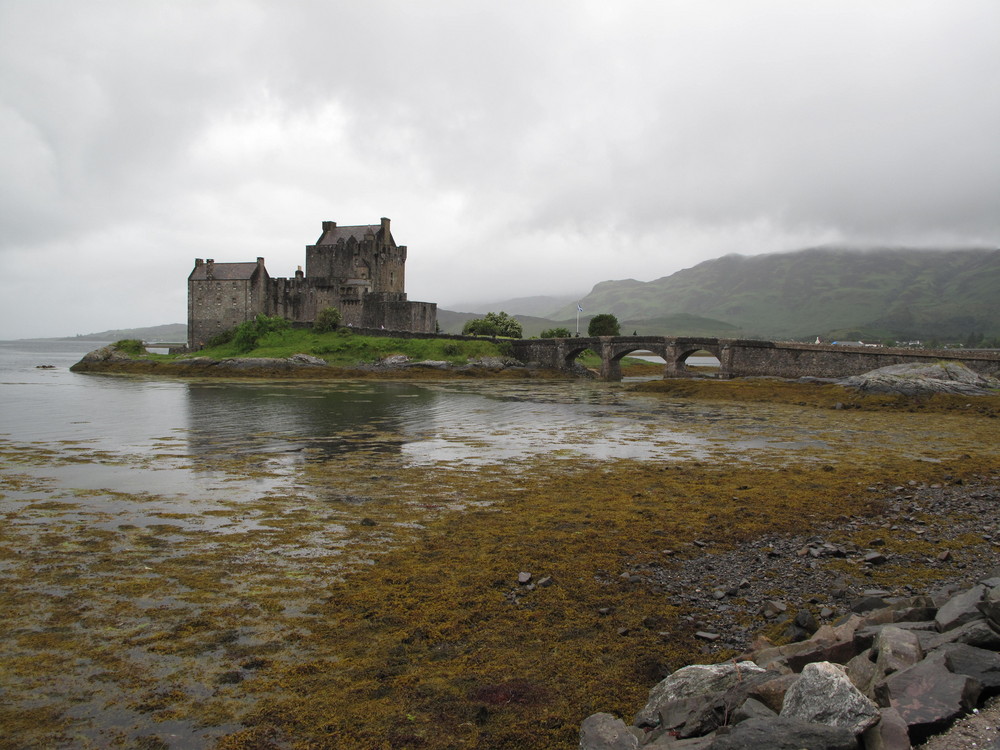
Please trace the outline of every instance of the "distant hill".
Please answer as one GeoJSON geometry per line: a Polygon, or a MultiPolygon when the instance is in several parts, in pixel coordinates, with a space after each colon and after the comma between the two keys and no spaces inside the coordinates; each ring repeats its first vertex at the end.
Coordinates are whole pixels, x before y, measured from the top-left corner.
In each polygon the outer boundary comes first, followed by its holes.
{"type": "Polygon", "coordinates": [[[65,337],[83,340],[106,341],[117,341],[123,339],[139,339],[143,341],[152,342],[179,343],[187,341],[187,326],[183,324],[166,324],[150,327],[126,329],[116,329],[72,337],[65,337]]]}
{"type": "Polygon", "coordinates": [[[486,303],[480,302],[474,302],[462,303],[454,305],[457,309],[481,315],[490,312],[506,311],[512,314],[545,317],[574,301],[582,298],[584,293],[583,292],[573,295],[562,295],[556,296],[546,295],[514,298],[507,300],[486,303]]]}
{"type": "MultiPolygon", "coordinates": [[[[676,314],[648,320],[620,320],[621,332],[629,334],[634,332],[643,335],[664,335],[666,331],[673,335],[720,337],[739,338],[743,333],[730,324],[707,318],[685,314],[676,314]]],[[[537,337],[543,330],[562,327],[574,334],[577,322],[575,315],[572,319],[558,320],[512,313],[509,313],[522,324],[523,334],[526,338],[537,337]]],[[[438,326],[443,333],[460,334],[465,322],[483,316],[477,313],[457,312],[438,309],[438,326]]],[[[579,321],[581,335],[586,335],[589,322],[593,315],[581,315],[579,321]]],[[[499,311],[498,307],[491,311],[499,311]]]]}
{"type": "MultiPolygon", "coordinates": [[[[804,338],[818,335],[851,338],[921,338],[962,339],[975,332],[991,337],[1000,336],[1000,249],[923,249],[822,247],[793,252],[754,256],[728,255],[650,282],[630,280],[600,282],[580,303],[588,313],[610,312],[623,321],[622,330],[655,320],[666,324],[672,316],[686,314],[730,326],[740,336],[770,338],[804,338]]],[[[552,317],[565,319],[576,316],[574,302],[557,311],[552,317]]],[[[657,333],[683,335],[681,331],[662,327],[657,333]]]]}

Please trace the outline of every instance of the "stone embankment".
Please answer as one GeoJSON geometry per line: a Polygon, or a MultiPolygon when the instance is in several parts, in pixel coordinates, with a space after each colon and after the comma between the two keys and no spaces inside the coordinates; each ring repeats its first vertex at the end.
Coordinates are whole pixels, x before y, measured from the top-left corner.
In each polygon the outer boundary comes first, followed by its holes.
{"type": "Polygon", "coordinates": [[[607,713],[596,713],[581,726],[581,750],[672,748],[677,750],[804,749],[906,750],[921,741],[942,750],[995,747],[997,708],[981,715],[993,717],[992,725],[976,727],[974,712],[1000,690],[1000,569],[996,569],[996,512],[1000,498],[995,478],[974,486],[897,486],[889,514],[898,524],[878,519],[845,519],[831,536],[883,523],[887,533],[918,532],[937,546],[938,552],[884,553],[876,536],[868,549],[820,538],[764,539],[742,550],[720,555],[700,554],[672,568],[627,570],[628,575],[645,577],[673,595],[700,598],[701,614],[688,623],[709,650],[721,643],[744,654],[727,662],[683,667],[652,688],[647,702],[629,724],[607,713]],[[890,561],[914,572],[932,570],[948,584],[922,595],[920,583],[900,586],[895,592],[858,587],[867,572],[890,561]],[[760,638],[747,650],[750,634],[745,625],[751,607],[793,642],[779,646],[760,638]],[[758,583],[769,570],[782,570],[783,600],[770,599],[758,583]],[[857,566],[858,577],[826,571],[821,563],[829,556],[857,566]],[[957,513],[961,519],[943,529],[923,525],[924,512],[940,516],[957,513]],[[942,743],[940,733],[959,717],[971,714],[972,721],[942,743]],[[974,534],[985,542],[977,552],[955,546],[974,534]],[[831,592],[822,606],[809,591],[831,592]],[[987,745],[968,737],[990,737],[987,745]],[[756,573],[740,580],[747,569],[756,573]]]}

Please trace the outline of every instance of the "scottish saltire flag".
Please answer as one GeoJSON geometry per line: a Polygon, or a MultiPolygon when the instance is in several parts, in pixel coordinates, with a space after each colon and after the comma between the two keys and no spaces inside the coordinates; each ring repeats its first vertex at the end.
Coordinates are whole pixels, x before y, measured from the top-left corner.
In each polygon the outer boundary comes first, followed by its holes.
{"type": "Polygon", "coordinates": [[[583,310],[582,306],[578,303],[578,312],[583,312],[583,310]]]}

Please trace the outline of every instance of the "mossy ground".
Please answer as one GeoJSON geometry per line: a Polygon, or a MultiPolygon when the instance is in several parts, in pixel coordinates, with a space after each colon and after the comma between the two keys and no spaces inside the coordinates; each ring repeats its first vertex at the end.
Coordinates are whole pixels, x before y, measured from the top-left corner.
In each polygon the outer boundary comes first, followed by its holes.
{"type": "MultiPolygon", "coordinates": [[[[716,445],[718,460],[638,461],[536,456],[509,463],[418,465],[363,450],[330,458],[306,441],[304,462],[292,472],[259,456],[219,453],[195,466],[171,437],[143,465],[220,472],[239,482],[253,477],[265,487],[255,496],[181,502],[159,493],[76,492],[46,477],[46,468],[90,463],[127,470],[133,460],[76,445],[1,444],[0,574],[7,631],[0,640],[0,682],[5,689],[0,746],[130,747],[158,741],[181,747],[259,748],[572,747],[582,718],[598,710],[631,716],[654,681],[686,663],[714,659],[691,634],[690,607],[620,574],[628,568],[671,564],[663,547],[694,555],[691,540],[709,538],[722,550],[769,531],[803,532],[841,516],[879,514],[884,507],[871,487],[997,472],[997,422],[979,409],[920,411],[756,406],[748,401],[742,407],[778,435],[782,420],[794,420],[825,441],[824,451],[778,445],[754,449],[735,461],[731,447],[716,445]],[[552,583],[531,589],[516,582],[522,570],[552,583]]],[[[785,402],[812,404],[812,391],[782,392],[785,402]]],[[[906,579],[916,571],[885,569],[879,576],[906,579]]],[[[691,393],[650,398],[650,410],[670,397],[690,399],[691,393]]],[[[744,438],[734,421],[732,440],[744,438]]]]}

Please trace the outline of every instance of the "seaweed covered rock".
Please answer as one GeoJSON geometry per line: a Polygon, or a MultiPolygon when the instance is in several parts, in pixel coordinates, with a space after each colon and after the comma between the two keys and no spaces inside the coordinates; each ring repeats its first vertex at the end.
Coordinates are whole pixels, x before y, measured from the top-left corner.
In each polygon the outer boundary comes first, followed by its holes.
{"type": "Polygon", "coordinates": [[[996,394],[1000,386],[1000,380],[978,374],[963,364],[945,361],[933,363],[919,363],[892,365],[840,380],[841,385],[857,389],[864,392],[894,394],[913,396],[941,393],[974,396],[996,394]]]}

